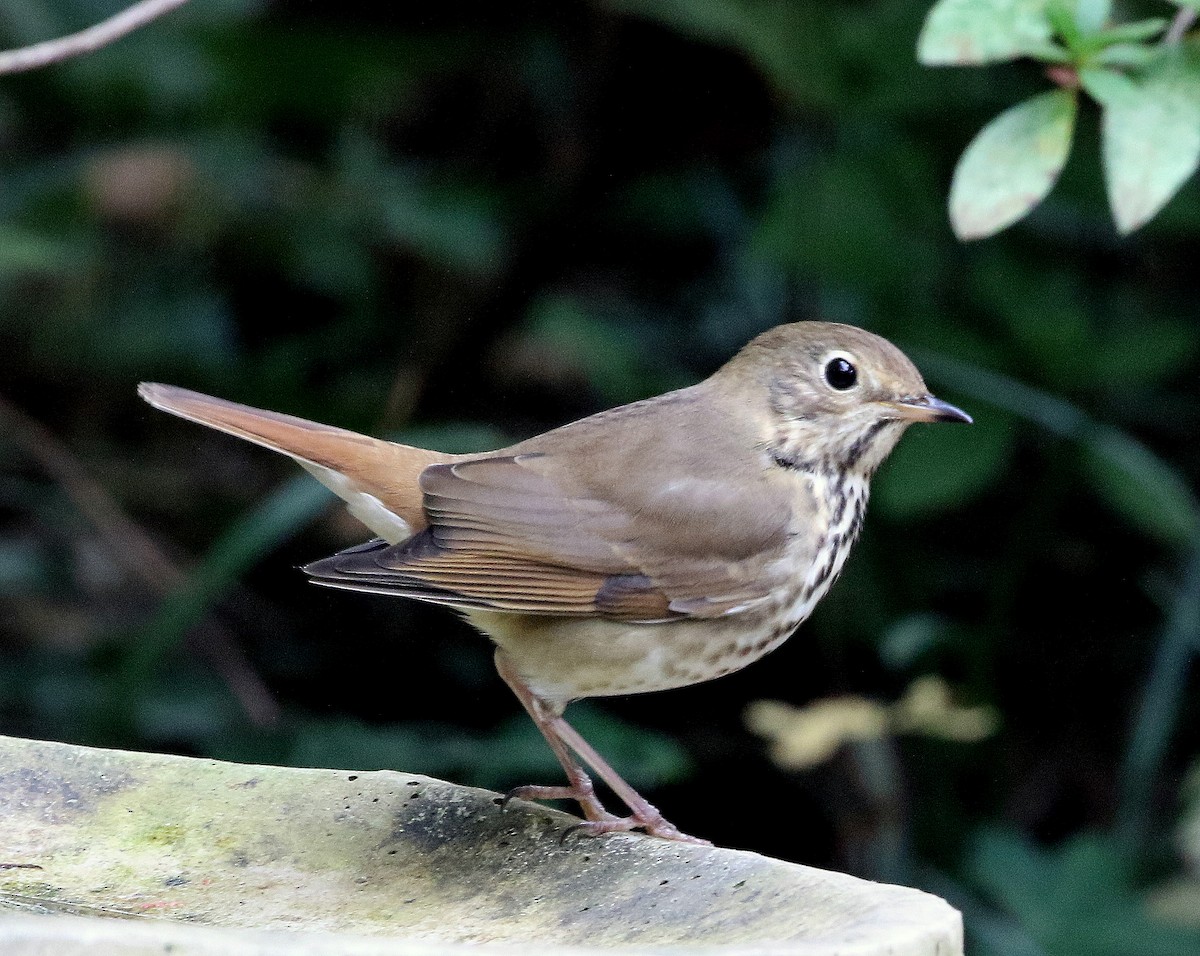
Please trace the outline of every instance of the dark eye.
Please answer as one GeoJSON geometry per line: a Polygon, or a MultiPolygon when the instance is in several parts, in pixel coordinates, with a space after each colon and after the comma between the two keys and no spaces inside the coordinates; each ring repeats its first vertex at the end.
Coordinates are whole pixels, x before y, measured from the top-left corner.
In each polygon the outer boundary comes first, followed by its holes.
{"type": "Polygon", "coordinates": [[[846,390],[852,388],[857,382],[857,372],[854,365],[844,358],[833,358],[826,366],[824,372],[827,383],[833,388],[839,390],[846,390]]]}

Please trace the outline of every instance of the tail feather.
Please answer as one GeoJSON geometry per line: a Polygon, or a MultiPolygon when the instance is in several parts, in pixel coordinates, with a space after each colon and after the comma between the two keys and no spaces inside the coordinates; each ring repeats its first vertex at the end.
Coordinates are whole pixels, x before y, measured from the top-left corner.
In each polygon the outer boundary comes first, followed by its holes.
{"type": "Polygon", "coordinates": [[[279,413],[258,409],[173,386],[155,383],[141,383],[137,393],[156,408],[288,455],[344,500],[353,515],[386,540],[396,544],[427,526],[417,476],[429,465],[457,460],[458,456],[388,442],[338,428],[279,413]]]}

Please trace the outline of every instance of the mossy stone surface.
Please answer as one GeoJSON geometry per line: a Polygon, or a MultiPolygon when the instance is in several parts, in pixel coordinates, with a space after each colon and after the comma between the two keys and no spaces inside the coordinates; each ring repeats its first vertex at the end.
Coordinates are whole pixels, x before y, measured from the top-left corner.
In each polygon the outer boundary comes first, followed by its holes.
{"type": "Polygon", "coordinates": [[[737,851],[677,844],[633,834],[560,839],[575,817],[515,801],[502,812],[495,794],[413,774],[277,768],[0,738],[0,950],[6,953],[81,952],[93,944],[113,953],[171,952],[421,953],[483,948],[533,955],[619,948],[631,952],[769,952],[807,954],[959,954],[962,948],[960,915],[941,900],[915,890],[878,884],[737,851]]]}

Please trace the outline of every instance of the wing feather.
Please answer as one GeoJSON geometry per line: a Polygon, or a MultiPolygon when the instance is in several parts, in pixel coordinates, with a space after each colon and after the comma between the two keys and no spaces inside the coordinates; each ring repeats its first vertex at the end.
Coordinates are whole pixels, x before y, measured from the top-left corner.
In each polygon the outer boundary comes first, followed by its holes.
{"type": "Polygon", "coordinates": [[[418,476],[428,527],[406,543],[353,549],[310,565],[304,570],[323,585],[401,595],[466,608],[654,622],[740,613],[765,601],[785,582],[782,556],[793,506],[794,486],[784,487],[764,463],[762,453],[746,435],[734,435],[697,455],[694,415],[676,422],[682,400],[665,396],[659,421],[653,409],[628,406],[621,413],[638,421],[635,433],[623,428],[621,416],[608,413],[602,429],[581,429],[582,422],[494,455],[429,465],[418,476]]]}

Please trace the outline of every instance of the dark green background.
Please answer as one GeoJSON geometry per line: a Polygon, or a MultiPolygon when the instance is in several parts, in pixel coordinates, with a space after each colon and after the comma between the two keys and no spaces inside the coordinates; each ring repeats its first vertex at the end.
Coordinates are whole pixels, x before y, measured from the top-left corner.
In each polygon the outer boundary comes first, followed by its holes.
{"type": "MultiPolygon", "coordinates": [[[[703,377],[762,328],[817,316],[862,325],[894,339],[918,361],[935,391],[976,415],[975,427],[914,429],[879,476],[865,533],[841,581],[798,635],[766,661],[712,685],[578,707],[577,725],[682,828],[732,846],[930,888],[966,909],[973,953],[1198,953],[1200,936],[1163,921],[1149,894],[1183,871],[1171,831],[1186,810],[1181,781],[1200,749],[1200,702],[1189,666],[1200,644],[1200,523],[1193,491],[1200,468],[1199,190],[1193,182],[1143,233],[1119,240],[1104,207],[1094,113],[1086,109],[1065,179],[1033,217],[997,238],[967,247],[953,240],[943,206],[955,158],[985,120],[1047,83],[1032,65],[933,71],[914,62],[922,3],[714,0],[396,4],[198,0],[101,53],[0,84],[0,732],[267,762],[420,771],[497,788],[558,779],[548,752],[492,670],[487,645],[444,611],[308,587],[296,566],[366,537],[285,459],[152,411],[133,394],[139,379],[168,381],[269,408],[451,450],[482,449],[703,377]],[[853,747],[808,773],[779,771],[741,721],[749,701],[856,694],[893,701],[920,674],[944,676],[962,703],[994,706],[1002,724],[988,741],[971,745],[911,737],[853,747]]],[[[17,46],[78,28],[118,9],[110,0],[7,0],[0,9],[0,43],[17,46]]]]}

